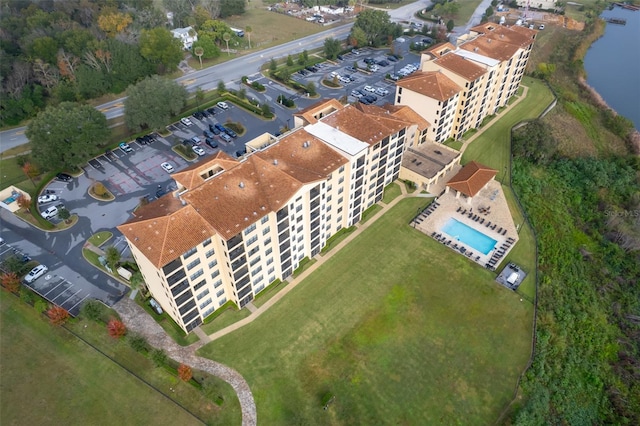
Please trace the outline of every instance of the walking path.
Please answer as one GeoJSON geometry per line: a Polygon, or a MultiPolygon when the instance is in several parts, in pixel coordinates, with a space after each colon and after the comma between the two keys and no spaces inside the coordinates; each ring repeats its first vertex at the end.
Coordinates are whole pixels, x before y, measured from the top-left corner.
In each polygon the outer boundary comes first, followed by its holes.
{"type": "Polygon", "coordinates": [[[139,306],[133,301],[128,298],[122,298],[114,307],[129,329],[145,337],[151,346],[163,349],[169,357],[179,362],[208,373],[220,378],[232,386],[238,397],[241,407],[243,425],[252,426],[257,425],[257,413],[254,399],[248,384],[240,374],[232,368],[211,360],[194,355],[196,350],[203,346],[205,342],[198,342],[187,347],[182,347],[176,344],[154,320],[139,306]]]}

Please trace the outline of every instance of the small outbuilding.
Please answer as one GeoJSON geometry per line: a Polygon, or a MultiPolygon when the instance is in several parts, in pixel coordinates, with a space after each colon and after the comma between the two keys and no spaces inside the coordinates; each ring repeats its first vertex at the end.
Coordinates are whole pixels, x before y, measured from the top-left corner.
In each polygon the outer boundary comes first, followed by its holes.
{"type": "Polygon", "coordinates": [[[472,198],[485,188],[489,182],[495,178],[497,171],[481,164],[475,161],[471,161],[464,166],[447,184],[445,191],[447,193],[451,190],[456,191],[456,198],[462,196],[466,197],[468,203],[471,203],[472,198]]]}

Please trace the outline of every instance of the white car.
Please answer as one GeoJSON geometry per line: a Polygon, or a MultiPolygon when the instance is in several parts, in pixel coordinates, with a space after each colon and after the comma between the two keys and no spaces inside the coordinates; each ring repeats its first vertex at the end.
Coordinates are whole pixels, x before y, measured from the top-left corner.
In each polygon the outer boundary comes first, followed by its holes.
{"type": "Polygon", "coordinates": [[[173,167],[170,163],[166,162],[163,162],[161,165],[162,168],[168,173],[172,173],[174,172],[174,168],[173,167]]]}
{"type": "Polygon", "coordinates": [[[180,120],[181,123],[187,126],[191,126],[193,124],[189,118],[185,117],[180,120]]]}
{"type": "Polygon", "coordinates": [[[24,281],[28,283],[32,283],[34,281],[38,278],[45,274],[48,270],[47,266],[43,265],[39,265],[35,267],[25,276],[24,281]]]}
{"type": "Polygon", "coordinates": [[[58,200],[58,196],[53,194],[46,194],[38,197],[38,203],[42,204],[45,203],[56,201],[58,200]]]}
{"type": "Polygon", "coordinates": [[[544,24],[540,24],[539,29],[540,30],[544,30],[545,26],[544,24]]]}
{"type": "Polygon", "coordinates": [[[376,89],[371,86],[368,85],[364,87],[364,90],[369,92],[374,93],[376,89]]]}
{"type": "Polygon", "coordinates": [[[206,154],[204,150],[204,149],[199,146],[193,146],[192,149],[198,156],[203,156],[206,154]]]}
{"type": "Polygon", "coordinates": [[[41,214],[44,219],[48,220],[57,216],[58,212],[58,207],[56,206],[52,206],[47,209],[41,214]]]}
{"type": "Polygon", "coordinates": [[[373,72],[377,72],[379,69],[378,65],[371,65],[370,67],[370,71],[373,72]]]}
{"type": "Polygon", "coordinates": [[[225,110],[229,109],[229,105],[225,102],[218,102],[217,105],[220,108],[224,110],[225,110]]]}
{"type": "Polygon", "coordinates": [[[381,88],[377,88],[374,93],[380,96],[385,96],[389,94],[389,91],[387,89],[381,88]]]}
{"type": "Polygon", "coordinates": [[[352,81],[348,78],[344,77],[340,77],[339,80],[339,81],[344,84],[348,84],[352,81]]]}

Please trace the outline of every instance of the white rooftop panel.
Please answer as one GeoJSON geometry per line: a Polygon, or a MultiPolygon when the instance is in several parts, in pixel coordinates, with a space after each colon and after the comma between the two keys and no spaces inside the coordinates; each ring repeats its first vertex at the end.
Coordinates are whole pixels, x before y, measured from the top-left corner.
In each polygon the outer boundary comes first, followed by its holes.
{"type": "Polygon", "coordinates": [[[452,53],[454,53],[464,58],[472,60],[477,62],[482,63],[490,67],[498,65],[501,61],[491,58],[490,58],[480,54],[462,49],[458,49],[452,53]]]}
{"type": "Polygon", "coordinates": [[[369,145],[368,144],[350,136],[322,122],[319,122],[305,127],[306,131],[316,137],[324,141],[330,145],[350,155],[356,155],[364,150],[368,149],[369,145]]]}

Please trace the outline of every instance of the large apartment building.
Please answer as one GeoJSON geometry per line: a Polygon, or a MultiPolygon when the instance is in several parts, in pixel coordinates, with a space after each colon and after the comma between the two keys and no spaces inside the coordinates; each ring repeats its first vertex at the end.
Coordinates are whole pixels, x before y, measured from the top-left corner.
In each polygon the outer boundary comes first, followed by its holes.
{"type": "Polygon", "coordinates": [[[485,23],[472,28],[469,33],[458,38],[458,46],[448,43],[439,44],[422,53],[420,71],[397,82],[395,103],[411,106],[415,111],[432,124],[428,135],[433,141],[442,142],[450,138],[459,139],[467,130],[480,127],[484,118],[497,112],[517,91],[525,71],[527,63],[537,31],[518,26],[508,27],[492,23],[485,23]]]}
{"type": "Polygon", "coordinates": [[[406,107],[345,106],[334,100],[321,102],[296,114],[294,129],[278,138],[267,134],[247,143],[247,155],[241,159],[234,159],[221,152],[172,176],[177,183],[178,190],[138,209],[129,221],[118,227],[126,239],[151,293],[169,315],[188,333],[228,300],[242,308],[270,283],[288,278],[303,259],[317,255],[330,237],[340,230],[359,221],[364,210],[382,199],[384,187],[397,178],[405,145],[416,145],[425,140],[428,122],[418,119],[415,124],[407,119],[417,115],[406,107]]]}

